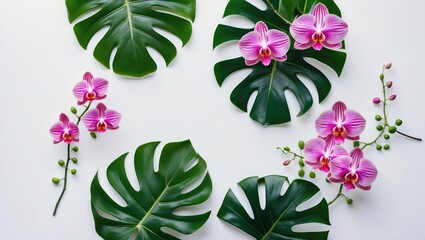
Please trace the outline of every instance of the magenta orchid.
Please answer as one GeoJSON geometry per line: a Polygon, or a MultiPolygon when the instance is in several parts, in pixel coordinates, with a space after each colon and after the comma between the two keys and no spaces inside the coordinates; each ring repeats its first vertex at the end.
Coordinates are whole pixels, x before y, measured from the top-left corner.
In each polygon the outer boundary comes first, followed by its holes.
{"type": "Polygon", "coordinates": [[[239,47],[242,54],[245,59],[246,65],[251,66],[261,61],[264,66],[268,66],[272,59],[278,61],[284,61],[288,58],[286,55],[289,49],[290,44],[290,40],[287,34],[278,30],[273,29],[269,30],[267,26],[264,22],[260,21],[256,23],[253,31],[246,34],[240,39],[239,43],[239,47]]]}
{"type": "Polygon", "coordinates": [[[93,76],[90,72],[86,72],[83,77],[83,81],[78,82],[75,86],[73,90],[73,95],[77,98],[79,106],[80,105],[84,104],[88,101],[91,102],[94,100],[98,100],[106,98],[106,94],[108,86],[108,81],[104,79],[100,78],[93,78],[93,76]]]}
{"type": "Polygon", "coordinates": [[[325,139],[319,138],[313,139],[305,143],[305,148],[304,159],[305,163],[309,165],[314,169],[319,169],[320,171],[327,172],[330,170],[329,165],[332,160],[333,159],[339,156],[348,156],[349,154],[343,147],[336,145],[335,139],[335,135],[329,135],[325,139]]]}
{"type": "Polygon", "coordinates": [[[320,115],[316,121],[316,130],[319,136],[320,137],[325,138],[331,134],[335,136],[335,140],[338,145],[344,142],[346,138],[352,140],[358,140],[360,135],[363,131],[366,125],[366,121],[358,112],[351,110],[347,109],[346,105],[343,102],[339,101],[333,105],[332,110],[326,111],[320,115]]]}
{"type": "Polygon", "coordinates": [[[105,132],[107,129],[112,130],[119,128],[119,123],[121,119],[121,115],[117,112],[113,110],[107,109],[107,108],[103,103],[99,103],[95,109],[90,110],[86,113],[82,119],[85,125],[89,131],[94,132],[105,132]]]}
{"type": "Polygon", "coordinates": [[[360,148],[356,148],[351,151],[350,156],[341,156],[337,157],[331,161],[330,166],[330,171],[328,177],[331,182],[343,183],[347,191],[353,189],[357,187],[364,190],[371,190],[371,185],[377,176],[378,172],[374,164],[369,160],[363,158],[363,152],[360,148]]]}
{"type": "Polygon", "coordinates": [[[74,123],[69,121],[69,119],[67,115],[63,113],[59,116],[60,121],[54,124],[50,129],[51,136],[52,136],[54,140],[54,144],[57,144],[63,141],[67,144],[69,144],[72,142],[78,142],[79,140],[79,130],[78,126],[74,123]]]}
{"type": "Polygon", "coordinates": [[[323,46],[332,49],[337,49],[341,48],[343,39],[344,39],[348,32],[348,25],[339,17],[333,14],[329,14],[327,7],[323,3],[318,3],[312,10],[310,14],[305,14],[294,20],[290,27],[290,32],[295,40],[294,48],[302,50],[311,47],[316,50],[321,50],[323,46]]]}

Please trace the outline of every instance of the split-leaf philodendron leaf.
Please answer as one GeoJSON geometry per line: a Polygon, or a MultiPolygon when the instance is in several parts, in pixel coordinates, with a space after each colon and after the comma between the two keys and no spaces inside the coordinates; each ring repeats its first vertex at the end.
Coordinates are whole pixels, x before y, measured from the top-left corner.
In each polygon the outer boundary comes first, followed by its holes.
{"type": "Polygon", "coordinates": [[[238,183],[242,189],[248,200],[254,216],[254,218],[250,217],[244,208],[231,190],[228,191],[221,207],[217,215],[221,219],[238,228],[258,240],[323,240],[327,239],[328,231],[300,232],[293,231],[292,226],[310,223],[314,223],[330,225],[329,218],[329,210],[326,200],[322,198],[319,204],[313,207],[301,211],[297,207],[310,199],[319,192],[319,188],[312,183],[304,180],[298,179],[292,182],[282,197],[281,192],[284,183],[288,181],[286,177],[273,175],[262,178],[250,177],[238,183]],[[260,184],[265,184],[265,206],[263,209],[260,204],[259,189],[260,184]]]}
{"type": "MultiPolygon", "coordinates": [[[[239,70],[246,69],[252,70],[248,76],[234,89],[230,97],[232,102],[240,109],[246,112],[249,99],[253,93],[258,92],[250,113],[251,118],[263,125],[281,124],[291,120],[290,112],[288,106],[285,91],[291,91],[295,96],[300,106],[299,116],[307,112],[313,104],[313,98],[307,87],[300,79],[301,75],[312,81],[316,88],[318,93],[319,102],[323,101],[331,90],[331,84],[327,77],[319,70],[305,60],[307,58],[313,58],[329,66],[339,75],[342,73],[346,58],[346,52],[326,49],[317,52],[311,48],[306,50],[298,50],[293,47],[294,41],[291,36],[291,47],[287,54],[288,59],[283,62],[274,61],[268,66],[264,66],[260,63],[252,66],[247,66],[242,57],[226,60],[216,63],[214,70],[217,82],[221,86],[228,76],[239,70]]],[[[304,13],[308,13],[319,1],[326,5],[330,13],[341,16],[341,12],[333,0],[261,0],[266,6],[265,10],[260,9],[245,0],[230,0],[225,10],[223,17],[232,16],[241,16],[255,23],[262,20],[271,29],[277,29],[287,33],[290,37],[288,22],[292,22],[296,17],[304,13]]],[[[245,34],[253,30],[219,24],[215,30],[213,48],[228,42],[238,40],[245,34]]]]}
{"type": "Polygon", "coordinates": [[[92,209],[97,233],[103,238],[113,240],[121,239],[150,240],[175,240],[180,239],[164,231],[164,228],[169,228],[184,234],[191,234],[200,228],[209,218],[210,212],[199,214],[188,214],[180,215],[174,211],[182,207],[189,207],[203,203],[209,198],[212,188],[211,178],[206,170],[207,166],[205,160],[192,148],[191,141],[185,141],[166,144],[161,153],[158,172],[154,171],[154,154],[159,142],[153,142],[142,145],[136,150],[134,157],[134,168],[140,190],[135,190],[130,183],[125,172],[124,162],[127,154],[122,155],[107,167],[107,178],[109,183],[125,202],[124,207],[114,201],[105,191],[99,182],[97,173],[91,184],[91,197],[92,209]]]}
{"type": "Polygon", "coordinates": [[[168,66],[175,57],[177,51],[173,43],[155,30],[155,28],[164,30],[171,33],[179,38],[184,46],[189,41],[192,31],[192,27],[191,23],[195,19],[196,0],[151,0],[147,1],[139,0],[124,0],[120,1],[112,0],[66,0],[66,4],[68,11],[68,16],[71,23],[75,21],[86,14],[94,12],[94,14],[78,22],[74,27],[74,31],[81,46],[86,49],[93,36],[102,29],[106,28],[107,32],[102,38],[95,48],[93,55],[103,65],[110,68],[110,61],[115,48],[116,52],[112,65],[113,70],[118,74],[135,77],[142,77],[156,71],[157,66],[147,49],[151,47],[160,53],[168,66]]]}

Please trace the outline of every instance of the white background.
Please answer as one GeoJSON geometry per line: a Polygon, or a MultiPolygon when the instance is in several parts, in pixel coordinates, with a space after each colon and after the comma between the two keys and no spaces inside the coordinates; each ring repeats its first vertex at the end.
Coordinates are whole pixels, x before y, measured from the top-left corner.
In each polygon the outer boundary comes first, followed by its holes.
{"type": "MultiPolygon", "coordinates": [[[[310,82],[306,82],[316,102],[307,114],[287,124],[271,127],[262,127],[230,103],[229,96],[243,74],[236,74],[219,87],[214,79],[213,66],[219,60],[236,56],[238,52],[235,45],[212,50],[213,33],[218,22],[231,22],[221,18],[228,0],[198,1],[196,19],[191,40],[183,49],[179,48],[177,57],[167,69],[158,54],[154,53],[159,65],[158,72],[144,79],[135,80],[118,76],[98,63],[91,55],[96,41],[91,41],[88,52],[80,47],[68,22],[64,1],[52,0],[26,1],[12,1],[0,0],[0,111],[0,239],[100,239],[95,230],[90,207],[89,186],[94,175],[98,169],[102,178],[108,164],[124,152],[135,150],[140,144],[156,140],[167,142],[191,139],[195,148],[207,161],[214,187],[211,197],[198,211],[213,211],[209,220],[197,233],[182,239],[252,239],[215,216],[227,190],[232,187],[241,196],[236,184],[245,177],[279,174],[295,178],[298,169],[295,164],[287,168],[282,167],[283,156],[275,147],[288,145],[294,148],[299,139],[307,140],[315,136],[314,122],[320,113],[331,108],[334,101],[343,100],[350,108],[361,112],[368,121],[367,129],[362,136],[366,142],[376,136],[374,116],[381,110],[370,102],[372,98],[380,94],[379,74],[381,65],[391,60],[393,67],[386,76],[395,83],[390,92],[398,95],[397,100],[389,105],[389,116],[392,122],[399,117],[405,120],[401,130],[425,138],[423,92],[425,88],[424,77],[425,29],[422,25],[425,21],[425,1],[417,0],[400,1],[390,0],[337,1],[350,28],[346,41],[348,56],[344,71],[340,78],[326,67],[319,65],[332,82],[332,91],[322,104],[318,104],[316,91],[310,82]],[[77,176],[70,176],[68,188],[56,217],[52,217],[52,211],[61,189],[49,180],[54,176],[62,177],[64,171],[56,163],[58,159],[66,157],[66,144],[53,145],[49,130],[61,112],[67,112],[76,103],[71,90],[86,71],[91,71],[94,75],[108,79],[111,83],[105,105],[122,113],[121,129],[103,134],[94,142],[82,128],[79,146],[77,176]]],[[[379,170],[378,178],[369,192],[357,190],[348,193],[355,203],[349,207],[342,199],[330,207],[331,230],[329,239],[369,239],[373,240],[422,239],[425,219],[424,156],[424,144],[394,135],[390,142],[392,149],[383,153],[369,148],[365,153],[368,158],[373,160],[379,170]]],[[[324,175],[319,174],[315,182],[323,189],[323,196],[329,200],[336,194],[337,186],[331,187],[323,182],[324,175]]],[[[299,109],[294,97],[289,95],[291,111],[294,117],[299,109]]],[[[173,37],[177,46],[182,45],[173,37]]]]}

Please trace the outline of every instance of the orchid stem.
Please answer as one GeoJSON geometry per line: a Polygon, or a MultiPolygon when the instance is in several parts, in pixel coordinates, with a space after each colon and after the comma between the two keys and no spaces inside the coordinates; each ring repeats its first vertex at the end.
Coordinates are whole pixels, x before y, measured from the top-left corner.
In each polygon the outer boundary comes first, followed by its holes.
{"type": "Polygon", "coordinates": [[[285,19],[282,15],[279,14],[280,6],[281,8],[280,4],[281,6],[281,1],[279,1],[279,5],[277,10],[275,9],[273,5],[270,1],[271,0],[266,0],[266,1],[271,9],[274,11],[277,16],[283,20],[286,24],[290,25],[292,24],[289,20],[285,19]]]}
{"type": "Polygon", "coordinates": [[[70,155],[70,144],[68,144],[67,149],[67,159],[65,167],[65,171],[63,181],[64,179],[64,183],[62,191],[58,199],[53,212],[53,216],[55,216],[60,203],[65,192],[66,191],[67,181],[68,168],[70,160],[71,160],[70,155]]]}
{"type": "Polygon", "coordinates": [[[404,133],[397,130],[396,132],[401,135],[414,140],[418,141],[422,141],[422,139],[420,138],[414,137],[404,133]]]}
{"type": "Polygon", "coordinates": [[[76,125],[77,124],[78,126],[80,122],[85,113],[88,111],[92,103],[93,102],[89,102],[89,103],[86,107],[85,109],[80,116],[78,116],[76,125]]]}
{"type": "Polygon", "coordinates": [[[342,192],[343,188],[343,184],[341,184],[338,192],[334,199],[329,202],[328,201],[328,206],[329,206],[335,202],[339,197],[344,196],[345,196],[342,192]]]}

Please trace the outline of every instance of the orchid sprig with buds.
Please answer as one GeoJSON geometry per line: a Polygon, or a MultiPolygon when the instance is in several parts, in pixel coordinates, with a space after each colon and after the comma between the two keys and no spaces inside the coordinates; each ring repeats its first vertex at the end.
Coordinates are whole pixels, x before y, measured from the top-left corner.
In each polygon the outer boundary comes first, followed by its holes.
{"type": "Polygon", "coordinates": [[[388,96],[388,91],[393,85],[393,81],[384,81],[385,77],[384,75],[385,71],[391,68],[391,64],[384,64],[380,77],[382,88],[382,98],[376,96],[373,100],[373,104],[382,104],[382,114],[375,115],[375,120],[379,122],[376,128],[379,132],[376,138],[369,142],[360,141],[360,135],[365,129],[366,121],[358,112],[348,109],[344,103],[339,101],[333,105],[332,110],[326,111],[320,115],[316,121],[316,129],[318,137],[307,142],[299,141],[298,145],[300,152],[298,153],[291,151],[289,147],[278,148],[285,154],[293,157],[284,161],[282,165],[287,166],[294,160],[298,160],[300,168],[298,175],[303,178],[305,174],[304,166],[307,165],[312,169],[309,175],[313,179],[316,175],[314,171],[318,169],[327,174],[326,178],[327,182],[335,183],[339,183],[340,187],[336,196],[327,205],[333,204],[339,198],[343,196],[348,204],[352,204],[353,200],[344,194],[342,190],[350,191],[356,188],[364,190],[370,190],[372,184],[377,177],[378,171],[373,162],[365,157],[363,150],[370,146],[374,146],[378,150],[384,149],[389,151],[390,147],[387,143],[383,146],[379,143],[382,138],[389,139],[391,134],[397,133],[414,140],[423,141],[419,138],[413,137],[398,130],[397,127],[402,126],[402,119],[397,119],[392,126],[387,115],[389,101],[393,101],[397,98],[395,94],[388,96]],[[349,152],[342,146],[347,139],[353,141],[353,149],[349,152]]]}
{"type": "Polygon", "coordinates": [[[71,152],[76,153],[80,150],[75,143],[79,141],[80,132],[79,127],[80,122],[83,121],[89,132],[91,137],[95,139],[97,137],[96,133],[105,132],[107,129],[110,130],[118,129],[121,118],[121,116],[118,112],[109,109],[102,103],[98,103],[95,109],[90,109],[93,101],[105,99],[107,90],[109,84],[107,80],[100,78],[94,78],[92,74],[88,72],[86,72],[83,77],[83,81],[78,82],[73,89],[73,93],[77,100],[77,104],[84,107],[79,115],[77,108],[73,106],[69,109],[76,120],[74,124],[65,113],[61,113],[59,119],[60,121],[56,123],[51,127],[50,132],[53,138],[53,143],[56,144],[63,142],[67,145],[67,154],[66,161],[62,159],[58,161],[59,166],[64,167],[64,177],[61,179],[57,177],[53,177],[51,181],[55,184],[59,184],[63,180],[63,186],[62,191],[58,199],[53,212],[53,216],[55,216],[63,196],[66,190],[69,171],[74,176],[78,171],[74,168],[70,168],[70,163],[77,164],[78,160],[76,157],[71,156],[71,152]]]}

